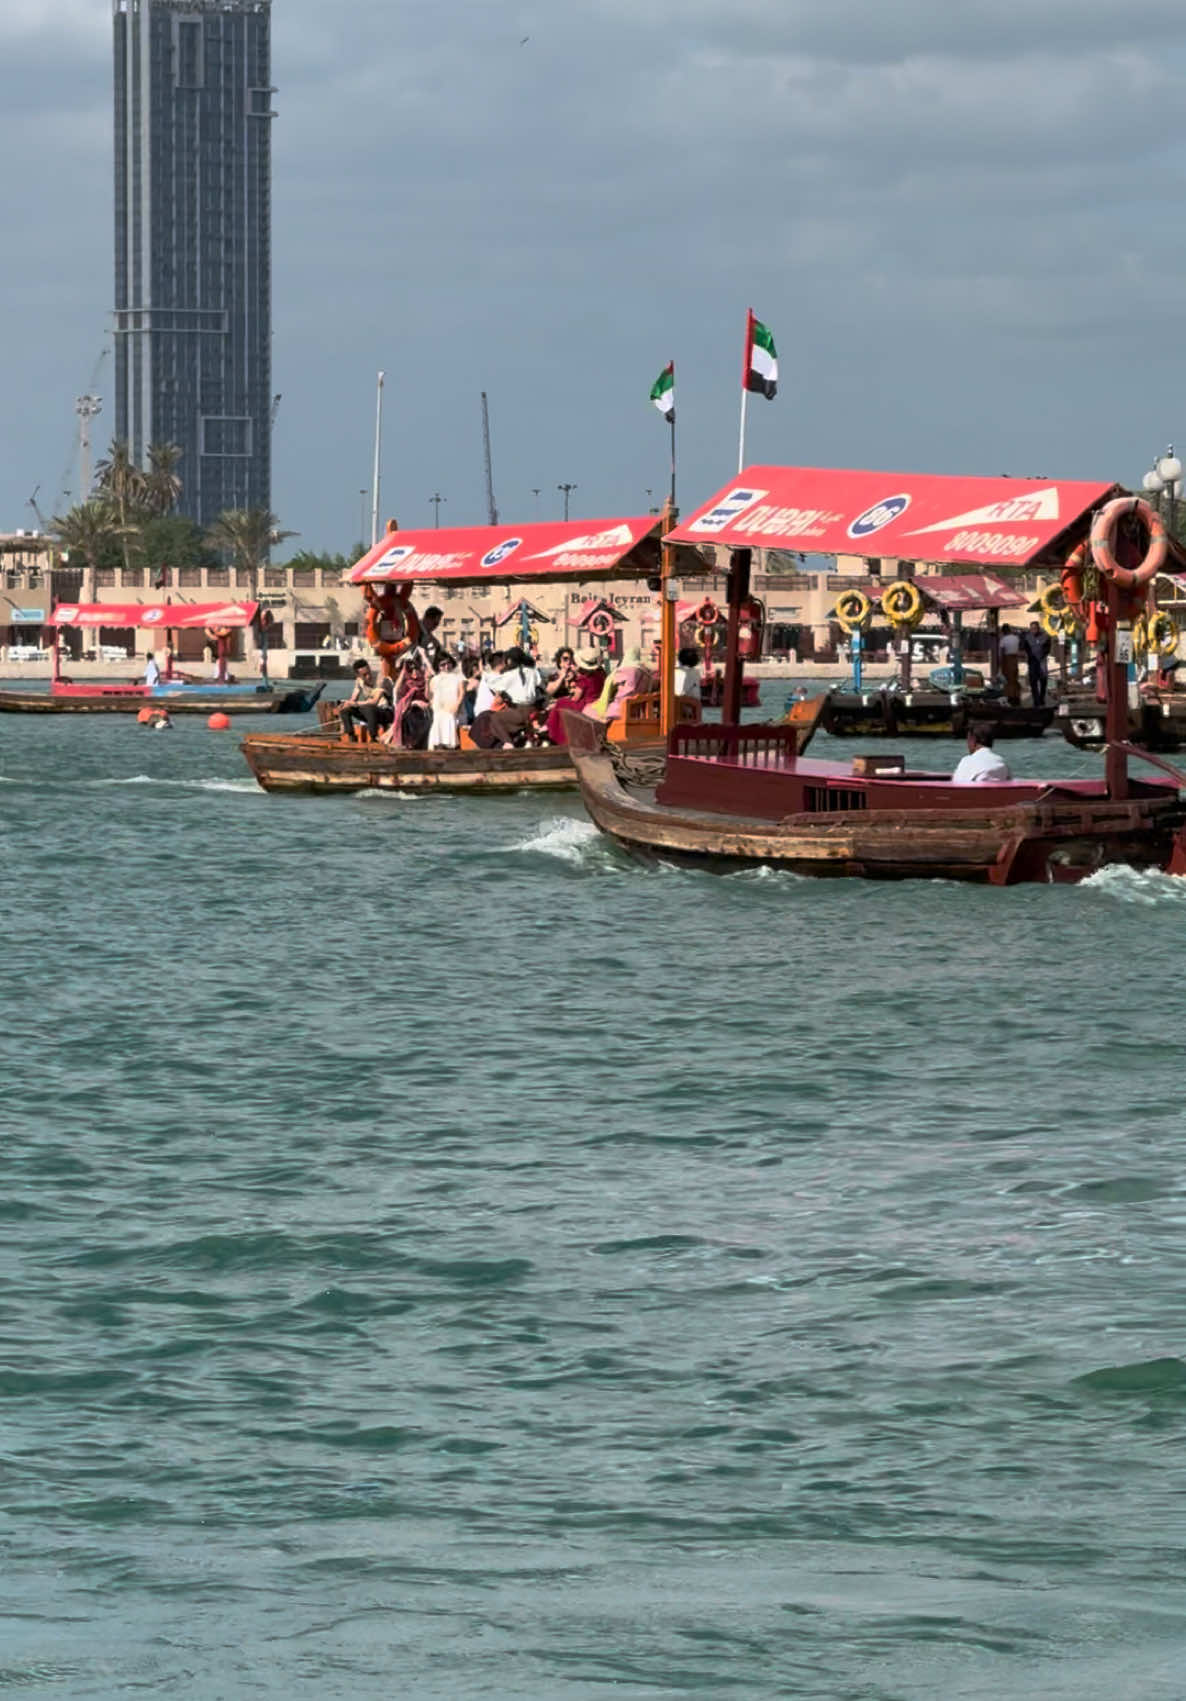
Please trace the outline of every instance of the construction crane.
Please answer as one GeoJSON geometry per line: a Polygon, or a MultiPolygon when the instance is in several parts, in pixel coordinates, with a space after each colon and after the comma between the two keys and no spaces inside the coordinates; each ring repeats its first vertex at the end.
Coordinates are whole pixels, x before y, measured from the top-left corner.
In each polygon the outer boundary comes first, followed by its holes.
{"type": "Polygon", "coordinates": [[[481,403],[487,512],[489,526],[496,526],[500,520],[494,496],[488,402],[486,392],[481,392],[481,403]]]}
{"type": "MultiPolygon", "coordinates": [[[[90,422],[98,412],[101,401],[97,394],[97,387],[102,370],[110,352],[110,344],[105,344],[96,361],[86,387],[76,400],[75,410],[79,421],[77,434],[72,434],[71,453],[59,481],[58,494],[53,507],[53,513],[62,513],[68,504],[71,477],[81,457],[83,464],[80,471],[89,476],[90,422]]],[[[80,482],[79,501],[85,501],[89,494],[85,481],[80,482]]]]}
{"type": "Polygon", "coordinates": [[[282,393],[277,393],[273,398],[271,403],[269,419],[269,425],[270,431],[274,429],[279,406],[282,399],[282,393]]]}

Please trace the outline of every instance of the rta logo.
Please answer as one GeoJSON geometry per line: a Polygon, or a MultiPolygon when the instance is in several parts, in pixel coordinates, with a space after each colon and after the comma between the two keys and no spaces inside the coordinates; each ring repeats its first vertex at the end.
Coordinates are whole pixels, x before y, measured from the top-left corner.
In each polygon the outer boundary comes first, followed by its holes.
{"type": "Polygon", "coordinates": [[[910,506],[911,498],[909,494],[897,494],[880,501],[866,510],[847,527],[847,535],[854,539],[861,539],[884,528],[900,516],[910,506]]]}

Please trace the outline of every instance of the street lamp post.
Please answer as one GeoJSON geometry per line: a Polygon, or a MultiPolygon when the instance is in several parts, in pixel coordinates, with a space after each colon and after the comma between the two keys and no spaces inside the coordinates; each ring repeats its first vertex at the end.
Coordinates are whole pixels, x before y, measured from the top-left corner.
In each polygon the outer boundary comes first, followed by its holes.
{"type": "Polygon", "coordinates": [[[439,529],[439,510],[441,503],[448,500],[437,491],[429,500],[434,509],[434,528],[439,529]]]}
{"type": "Polygon", "coordinates": [[[1181,493],[1182,463],[1175,453],[1171,442],[1164,454],[1157,457],[1149,471],[1144,474],[1143,487],[1148,494],[1156,499],[1159,510],[1168,529],[1173,532],[1176,519],[1176,507],[1181,493]]]}
{"type": "Polygon", "coordinates": [[[574,483],[562,483],[557,485],[557,489],[563,493],[563,518],[566,522],[569,518],[569,503],[571,493],[579,487],[574,483]]]}

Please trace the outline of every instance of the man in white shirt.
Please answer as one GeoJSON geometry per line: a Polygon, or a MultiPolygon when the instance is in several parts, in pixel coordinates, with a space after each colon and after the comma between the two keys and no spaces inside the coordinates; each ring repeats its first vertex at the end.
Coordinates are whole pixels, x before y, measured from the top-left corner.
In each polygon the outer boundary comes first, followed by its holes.
{"type": "Polygon", "coordinates": [[[144,684],[149,687],[155,687],[161,683],[161,670],[152,651],[146,653],[145,662],[144,684]]]}
{"type": "Polygon", "coordinates": [[[1010,781],[1011,774],[1003,759],[993,751],[994,731],[990,723],[976,723],[970,727],[967,737],[968,752],[957,765],[952,775],[952,783],[962,784],[989,781],[1010,781]]]}
{"type": "Polygon", "coordinates": [[[1011,704],[1020,704],[1020,691],[1019,670],[1021,650],[1021,639],[1009,624],[1002,624],[1000,629],[999,648],[1000,663],[1006,700],[1011,704]]]}

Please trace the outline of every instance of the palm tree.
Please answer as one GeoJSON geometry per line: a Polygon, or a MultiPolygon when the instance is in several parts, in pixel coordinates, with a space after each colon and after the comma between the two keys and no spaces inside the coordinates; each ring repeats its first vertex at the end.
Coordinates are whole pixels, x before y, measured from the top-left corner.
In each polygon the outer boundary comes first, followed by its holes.
{"type": "Polygon", "coordinates": [[[148,446],[149,468],[142,476],[144,505],[153,516],[162,516],[173,511],[182,492],[182,481],[176,470],[185,453],[181,447],[172,443],[159,443],[148,446]]]}
{"type": "Polygon", "coordinates": [[[298,533],[278,528],[277,516],[268,509],[226,509],[206,532],[206,539],[210,546],[229,558],[237,568],[246,569],[250,575],[252,600],[258,600],[260,575],[267,562],[273,545],[298,533]]]}
{"type": "Polygon", "coordinates": [[[114,542],[119,529],[115,513],[110,503],[101,497],[91,499],[72,508],[64,516],[55,516],[51,521],[49,529],[60,550],[71,555],[80,555],[85,563],[82,602],[94,602],[96,595],[96,577],[99,555],[114,542]]]}
{"type": "Polygon", "coordinates": [[[131,542],[137,533],[136,512],[145,506],[146,486],[145,476],[135,464],[128,443],[122,440],[113,440],[107,456],[95,469],[96,482],[101,496],[107,498],[116,513],[125,569],[131,568],[131,542]]]}

